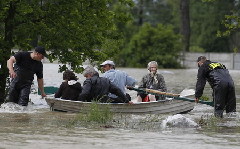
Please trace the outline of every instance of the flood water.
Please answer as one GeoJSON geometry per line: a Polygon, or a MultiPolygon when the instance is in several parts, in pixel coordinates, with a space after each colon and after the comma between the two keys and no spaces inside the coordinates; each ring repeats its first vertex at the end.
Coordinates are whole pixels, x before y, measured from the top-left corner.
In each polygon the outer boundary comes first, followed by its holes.
{"type": "MultiPolygon", "coordinates": [[[[32,103],[26,109],[10,103],[2,105],[0,109],[0,148],[15,149],[30,149],[35,148],[39,149],[54,148],[88,149],[92,148],[113,149],[132,148],[130,149],[162,148],[171,149],[169,148],[180,149],[202,149],[204,148],[213,149],[217,148],[222,149],[237,149],[240,145],[240,116],[239,112],[240,106],[240,71],[234,70],[229,70],[235,82],[237,99],[237,114],[233,117],[227,117],[225,114],[223,119],[215,119],[213,116],[213,108],[206,105],[196,104],[194,109],[190,113],[178,115],[114,115],[114,121],[109,128],[101,126],[102,124],[90,126],[86,125],[75,125],[68,127],[77,114],[51,111],[43,98],[42,100],[34,91],[30,96],[32,103]]],[[[176,70],[166,69],[160,69],[159,72],[163,74],[169,92],[178,93],[185,89],[194,89],[196,81],[197,69],[180,69],[176,70]]],[[[59,86],[62,81],[62,74],[58,72],[58,64],[44,64],[44,74],[45,86],[59,86]]],[[[140,69],[120,68],[139,81],[143,75],[147,73],[147,69],[140,69]]],[[[204,91],[204,95],[211,97],[212,89],[207,85],[204,91]]],[[[85,79],[80,73],[78,75],[81,85],[85,79]]],[[[137,96],[135,91],[128,91],[133,98],[137,96]]],[[[33,87],[37,87],[35,79],[33,87]]]]}

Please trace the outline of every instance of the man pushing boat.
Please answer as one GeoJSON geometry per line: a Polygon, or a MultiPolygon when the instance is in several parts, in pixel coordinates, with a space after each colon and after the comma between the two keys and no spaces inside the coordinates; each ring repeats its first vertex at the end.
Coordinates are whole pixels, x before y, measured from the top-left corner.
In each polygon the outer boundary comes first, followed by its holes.
{"type": "Polygon", "coordinates": [[[207,80],[213,90],[214,110],[214,115],[217,117],[223,117],[223,112],[225,109],[227,114],[228,113],[236,112],[236,103],[235,88],[233,80],[228,71],[224,65],[220,63],[214,62],[207,60],[205,56],[199,56],[197,60],[198,68],[199,66],[197,77],[196,89],[195,96],[196,103],[202,95],[207,80]]]}

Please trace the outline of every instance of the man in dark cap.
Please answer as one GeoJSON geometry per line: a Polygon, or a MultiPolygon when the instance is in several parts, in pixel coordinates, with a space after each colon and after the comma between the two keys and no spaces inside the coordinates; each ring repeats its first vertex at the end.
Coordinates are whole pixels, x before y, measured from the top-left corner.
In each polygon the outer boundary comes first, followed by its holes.
{"type": "Polygon", "coordinates": [[[7,96],[6,102],[13,102],[23,106],[27,106],[29,101],[29,96],[32,83],[32,82],[34,78],[34,74],[36,74],[38,83],[38,86],[41,92],[42,97],[45,97],[46,95],[44,91],[43,74],[43,65],[41,61],[45,57],[47,56],[45,49],[42,47],[36,47],[34,51],[32,52],[27,52],[25,51],[16,53],[14,56],[10,57],[10,58],[7,62],[7,66],[9,70],[9,74],[12,79],[10,86],[9,93],[8,98],[7,96]],[[13,66],[14,62],[15,64],[13,68],[13,66]]]}
{"type": "Polygon", "coordinates": [[[217,117],[223,117],[223,113],[225,109],[227,114],[229,114],[233,112],[236,112],[236,100],[234,83],[228,71],[224,65],[220,63],[214,62],[209,61],[211,60],[207,60],[205,56],[199,56],[197,60],[198,66],[199,67],[198,71],[195,96],[195,100],[197,103],[199,99],[202,95],[207,80],[213,90],[214,110],[214,115],[217,117]]]}

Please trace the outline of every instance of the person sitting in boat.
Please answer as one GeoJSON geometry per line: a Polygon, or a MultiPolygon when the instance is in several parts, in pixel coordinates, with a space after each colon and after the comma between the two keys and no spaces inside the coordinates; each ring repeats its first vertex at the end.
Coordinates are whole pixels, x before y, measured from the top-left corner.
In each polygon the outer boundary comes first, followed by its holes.
{"type": "MultiPolygon", "coordinates": [[[[149,89],[158,90],[164,92],[168,91],[167,90],[167,88],[165,84],[165,81],[163,76],[157,72],[158,65],[156,61],[152,61],[148,63],[147,68],[149,72],[149,73],[144,76],[143,77],[141,81],[140,83],[139,81],[139,88],[145,88],[149,89]]],[[[138,92],[137,97],[138,95],[138,102],[144,102],[151,101],[162,100],[166,98],[164,96],[160,96],[150,95],[144,93],[138,92]]]]}
{"type": "Polygon", "coordinates": [[[77,100],[80,93],[81,93],[82,89],[81,85],[78,81],[77,83],[78,78],[75,76],[74,72],[70,71],[71,70],[66,70],[63,74],[63,80],[65,81],[61,83],[63,84],[61,84],[59,89],[58,90],[55,94],[55,98],[60,98],[68,100],[77,100]]]}
{"type": "Polygon", "coordinates": [[[125,94],[116,86],[107,78],[101,77],[99,77],[99,73],[91,66],[87,66],[83,72],[83,76],[86,77],[86,80],[85,80],[83,85],[81,94],[79,96],[78,100],[81,101],[85,101],[89,102],[94,101],[104,102],[115,103],[131,103],[133,102],[129,101],[125,94]],[[107,94],[112,93],[121,98],[118,98],[117,100],[109,98],[107,94]]]}
{"type": "MultiPolygon", "coordinates": [[[[114,62],[110,60],[106,60],[101,64],[99,65],[101,66],[103,71],[104,71],[103,77],[107,78],[115,85],[120,88],[123,93],[127,96],[130,101],[131,99],[130,95],[126,93],[126,86],[135,86],[135,84],[137,81],[126,73],[126,72],[118,70],[115,70],[115,64],[114,62]]],[[[112,98],[120,98],[114,94],[109,94],[109,97],[112,98]]]]}

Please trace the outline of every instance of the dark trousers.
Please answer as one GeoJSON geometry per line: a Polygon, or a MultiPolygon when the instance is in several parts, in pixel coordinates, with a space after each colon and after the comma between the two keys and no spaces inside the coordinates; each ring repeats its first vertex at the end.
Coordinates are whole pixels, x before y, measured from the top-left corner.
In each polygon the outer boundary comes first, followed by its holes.
{"type": "MultiPolygon", "coordinates": [[[[109,102],[112,103],[124,103],[125,100],[120,98],[121,97],[116,97],[118,98],[109,98],[109,102]]],[[[131,102],[131,96],[127,93],[126,92],[126,96],[129,102],[130,100],[131,102]]]]}
{"type": "Polygon", "coordinates": [[[31,87],[31,83],[29,82],[21,83],[14,80],[13,80],[10,85],[9,94],[7,98],[7,102],[13,102],[23,106],[27,106],[29,101],[29,96],[31,87]]]}
{"type": "Polygon", "coordinates": [[[214,108],[214,115],[217,117],[223,117],[223,113],[225,109],[226,111],[226,113],[232,112],[236,112],[236,103],[235,88],[233,83],[223,82],[222,84],[222,81],[219,85],[215,86],[213,90],[214,108]]]}

